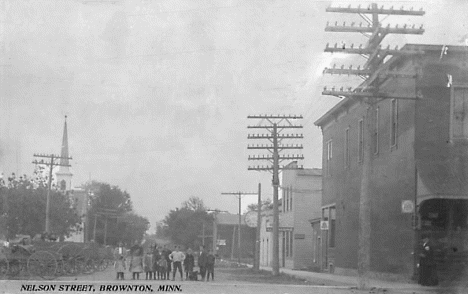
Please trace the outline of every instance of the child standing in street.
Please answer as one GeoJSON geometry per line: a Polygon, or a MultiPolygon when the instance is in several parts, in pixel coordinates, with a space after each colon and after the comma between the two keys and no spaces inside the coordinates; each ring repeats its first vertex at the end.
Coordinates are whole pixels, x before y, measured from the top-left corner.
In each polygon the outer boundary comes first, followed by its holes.
{"type": "Polygon", "coordinates": [[[214,281],[214,271],[215,261],[216,259],[214,255],[212,250],[209,250],[209,252],[207,256],[206,268],[207,270],[207,282],[209,279],[211,273],[212,281],[214,281]]]}
{"type": "Polygon", "coordinates": [[[169,278],[169,276],[167,272],[167,268],[168,264],[166,259],[161,249],[160,250],[159,252],[161,257],[158,261],[158,279],[165,280],[169,278]]]}
{"type": "Polygon", "coordinates": [[[155,245],[153,249],[152,256],[152,260],[153,264],[152,266],[153,274],[153,278],[154,280],[159,279],[160,276],[159,271],[159,265],[158,265],[160,258],[161,260],[161,255],[159,252],[159,248],[155,245]]]}
{"type": "Polygon", "coordinates": [[[185,258],[183,262],[184,267],[186,274],[186,280],[190,279],[189,278],[189,277],[193,271],[195,261],[194,260],[194,255],[192,254],[192,250],[189,248],[187,251],[186,257],[185,258]]]}
{"type": "Polygon", "coordinates": [[[174,251],[169,255],[170,260],[173,262],[173,276],[172,281],[174,281],[177,270],[179,270],[181,281],[183,281],[183,275],[182,264],[185,259],[185,254],[178,249],[181,247],[177,246],[176,246],[174,251]]]}
{"type": "Polygon", "coordinates": [[[120,280],[124,280],[124,272],[126,268],[126,262],[123,255],[120,255],[118,260],[115,261],[114,267],[117,273],[117,280],[122,279],[120,280]]]}
{"type": "Polygon", "coordinates": [[[146,276],[145,280],[150,280],[152,279],[153,271],[153,258],[151,250],[149,248],[145,256],[144,257],[144,269],[146,276]]]}
{"type": "Polygon", "coordinates": [[[129,270],[132,272],[132,280],[136,280],[135,279],[139,280],[139,276],[140,274],[143,270],[143,258],[141,248],[137,248],[134,252],[131,257],[129,270]]]}

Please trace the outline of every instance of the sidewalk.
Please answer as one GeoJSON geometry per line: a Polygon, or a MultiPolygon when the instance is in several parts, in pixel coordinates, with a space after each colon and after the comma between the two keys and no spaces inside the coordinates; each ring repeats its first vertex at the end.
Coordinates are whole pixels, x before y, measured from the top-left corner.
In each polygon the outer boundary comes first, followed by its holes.
{"type": "MultiPolygon", "coordinates": [[[[280,268],[280,272],[300,279],[304,279],[313,282],[319,280],[324,280],[340,284],[339,287],[345,285],[351,289],[353,288],[357,288],[357,277],[351,276],[346,276],[334,274],[313,272],[296,270],[288,269],[284,268],[280,268]]],[[[416,291],[420,292],[435,291],[438,289],[435,287],[424,287],[420,285],[416,284],[399,282],[393,282],[371,279],[369,280],[370,288],[383,289],[403,290],[408,291],[416,291]]],[[[267,267],[261,266],[260,268],[261,270],[272,271],[272,267],[267,267]]],[[[248,265],[246,266],[252,267],[252,265],[248,265]]]]}

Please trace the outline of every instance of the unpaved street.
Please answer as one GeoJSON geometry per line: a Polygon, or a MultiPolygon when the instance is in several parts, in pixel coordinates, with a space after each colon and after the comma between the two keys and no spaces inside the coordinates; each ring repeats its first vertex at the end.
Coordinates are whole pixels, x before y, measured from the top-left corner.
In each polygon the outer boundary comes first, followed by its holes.
{"type": "Polygon", "coordinates": [[[285,276],[275,279],[264,274],[254,274],[246,269],[231,269],[225,268],[217,270],[215,282],[187,281],[182,281],[178,278],[174,281],[165,281],[129,280],[127,276],[125,281],[116,281],[114,271],[110,269],[103,272],[97,272],[93,274],[74,277],[61,277],[54,281],[34,280],[26,280],[6,281],[0,285],[0,293],[101,293],[117,293],[166,292],[191,293],[209,293],[226,294],[235,293],[296,294],[309,293],[328,294],[369,293],[386,293],[390,294],[403,293],[413,293],[417,294],[428,293],[452,293],[462,294],[462,290],[455,291],[428,289],[421,290],[416,284],[414,288],[400,289],[374,289],[370,291],[358,291],[351,286],[318,279],[316,282],[296,280],[285,276]],[[74,284],[77,287],[71,288],[74,284]]]}

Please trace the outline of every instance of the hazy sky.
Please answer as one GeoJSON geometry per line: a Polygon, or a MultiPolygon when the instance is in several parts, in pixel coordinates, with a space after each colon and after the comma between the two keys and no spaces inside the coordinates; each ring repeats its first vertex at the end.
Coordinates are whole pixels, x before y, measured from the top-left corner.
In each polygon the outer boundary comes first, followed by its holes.
{"type": "MultiPolygon", "coordinates": [[[[49,0],[0,0],[3,6],[1,38],[3,51],[1,55],[0,154],[0,170],[7,174],[13,172],[32,174],[33,153],[60,153],[64,114],[68,116],[68,130],[74,186],[78,186],[89,179],[108,182],[130,192],[136,212],[149,218],[152,225],[191,196],[201,197],[209,207],[237,212],[237,201],[234,196],[221,196],[220,192],[243,191],[256,191],[258,182],[262,182],[264,197],[272,197],[271,174],[248,171],[248,160],[247,139],[248,114],[271,113],[302,114],[305,139],[292,142],[304,144],[305,167],[321,167],[321,132],[312,123],[337,102],[337,98],[319,95],[324,85],[355,85],[357,81],[345,76],[322,77],[322,69],[332,63],[362,64],[363,60],[322,53],[327,42],[365,43],[367,38],[358,34],[324,33],[325,22],[346,21],[360,23],[360,17],[324,12],[330,1],[262,0],[123,0],[113,5],[107,1],[49,0]]],[[[394,1],[395,8],[404,7],[425,8],[425,17],[387,17],[384,22],[395,24],[424,24],[427,32],[422,36],[385,38],[384,44],[401,45],[407,42],[416,43],[463,45],[468,35],[468,4],[460,0],[433,1],[394,1]]],[[[348,1],[342,3],[367,6],[367,2],[348,1]]],[[[255,197],[245,197],[244,203],[255,201],[255,197]]]]}

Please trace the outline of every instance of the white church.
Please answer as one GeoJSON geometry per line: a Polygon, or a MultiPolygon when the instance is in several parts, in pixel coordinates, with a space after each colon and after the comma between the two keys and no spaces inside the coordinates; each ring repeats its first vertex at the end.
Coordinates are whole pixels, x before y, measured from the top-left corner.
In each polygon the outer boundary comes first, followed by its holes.
{"type": "Polygon", "coordinates": [[[72,187],[72,179],[73,175],[70,171],[69,156],[67,123],[67,116],[65,116],[63,135],[61,150],[61,155],[60,164],[58,170],[55,174],[56,182],[57,187],[66,195],[72,198],[76,204],[77,213],[82,216],[82,221],[81,230],[72,234],[66,241],[77,242],[86,242],[85,234],[87,229],[88,220],[87,222],[88,194],[86,190],[80,187],[72,187]]]}

